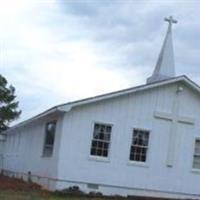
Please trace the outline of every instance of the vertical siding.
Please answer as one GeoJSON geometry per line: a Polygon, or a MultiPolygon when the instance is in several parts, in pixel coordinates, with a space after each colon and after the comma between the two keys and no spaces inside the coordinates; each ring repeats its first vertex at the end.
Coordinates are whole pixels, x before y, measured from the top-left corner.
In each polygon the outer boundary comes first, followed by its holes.
{"type": "Polygon", "coordinates": [[[1,137],[0,139],[0,171],[3,167],[3,160],[4,146],[4,140],[1,140],[1,137]]]}
{"type": "Polygon", "coordinates": [[[5,145],[4,160],[4,169],[11,170],[11,171],[28,173],[29,170],[34,174],[42,176],[53,177],[53,178],[57,177],[57,169],[58,155],[60,144],[60,137],[62,125],[62,116],[56,115],[52,115],[47,117],[29,124],[25,126],[8,131],[7,138],[5,145]],[[46,158],[42,156],[44,142],[45,134],[45,126],[47,122],[52,120],[57,120],[57,124],[55,137],[54,146],[53,156],[46,158]]]}
{"type": "MultiPolygon", "coordinates": [[[[92,183],[131,187],[164,191],[169,191],[189,193],[200,193],[198,186],[200,183],[200,174],[192,173],[191,168],[193,149],[194,135],[200,135],[200,99],[195,93],[183,85],[184,90],[181,95],[180,110],[180,114],[186,116],[194,117],[196,121],[194,126],[182,124],[179,125],[177,132],[178,137],[176,159],[174,166],[170,168],[166,166],[166,160],[168,148],[170,126],[171,122],[157,119],[153,117],[154,110],[159,111],[171,112],[177,86],[175,83],[170,85],[161,87],[142,92],[135,93],[117,98],[75,108],[64,116],[62,140],[60,151],[59,168],[59,173],[58,177],[62,179],[92,183]],[[90,147],[94,122],[110,123],[113,124],[109,160],[104,162],[91,159],[89,155],[90,151],[90,147]],[[130,164],[129,157],[130,146],[133,128],[140,128],[150,130],[150,140],[147,164],[144,166],[130,164]],[[197,184],[188,184],[188,180],[192,183],[199,183],[197,184]]],[[[64,187],[63,184],[58,187],[64,187]]]]}

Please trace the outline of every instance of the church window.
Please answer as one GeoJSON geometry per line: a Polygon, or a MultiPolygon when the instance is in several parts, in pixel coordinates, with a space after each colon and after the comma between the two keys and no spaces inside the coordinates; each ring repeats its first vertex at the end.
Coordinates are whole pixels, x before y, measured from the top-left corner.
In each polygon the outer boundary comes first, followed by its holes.
{"type": "Polygon", "coordinates": [[[193,168],[200,169],[200,139],[199,138],[195,140],[195,146],[193,160],[193,168]]]}
{"type": "Polygon", "coordinates": [[[54,141],[55,137],[56,127],[56,121],[52,121],[54,122],[49,122],[46,124],[45,133],[45,141],[44,145],[43,154],[44,157],[48,157],[52,156],[53,152],[54,141]]]}
{"type": "Polygon", "coordinates": [[[134,161],[145,162],[146,160],[148,147],[149,137],[149,131],[137,129],[134,129],[133,132],[132,141],[130,151],[130,155],[129,159],[132,161],[134,161]]]}
{"type": "Polygon", "coordinates": [[[99,124],[95,123],[93,133],[93,137],[91,145],[91,149],[90,154],[93,156],[108,157],[110,142],[111,133],[112,127],[111,125],[103,124],[99,124]]]}

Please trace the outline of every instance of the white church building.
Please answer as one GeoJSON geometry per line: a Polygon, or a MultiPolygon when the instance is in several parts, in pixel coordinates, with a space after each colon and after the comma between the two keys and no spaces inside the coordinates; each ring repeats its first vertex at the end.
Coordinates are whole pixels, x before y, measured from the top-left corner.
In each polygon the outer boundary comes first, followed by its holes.
{"type": "Polygon", "coordinates": [[[7,130],[5,139],[0,139],[0,164],[2,169],[14,172],[27,174],[29,172],[34,175],[52,178],[51,190],[60,190],[73,186],[77,186],[84,192],[96,191],[108,195],[131,195],[176,198],[187,198],[200,199],[200,87],[195,83],[185,76],[175,76],[175,71],[172,38],[172,24],[177,22],[170,17],[166,20],[169,24],[166,36],[153,74],[147,80],[146,84],[111,93],[64,104],[52,108],[30,119],[16,125],[7,130]]]}

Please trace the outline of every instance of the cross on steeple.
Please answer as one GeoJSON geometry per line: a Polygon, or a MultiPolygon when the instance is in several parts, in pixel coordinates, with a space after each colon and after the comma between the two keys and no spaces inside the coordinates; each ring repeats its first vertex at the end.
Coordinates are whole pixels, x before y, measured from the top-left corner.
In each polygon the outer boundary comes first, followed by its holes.
{"type": "Polygon", "coordinates": [[[169,23],[167,33],[165,37],[164,42],[161,49],[156,65],[153,74],[147,79],[147,83],[150,83],[164,80],[175,76],[175,72],[174,55],[173,50],[172,33],[171,28],[173,23],[177,23],[177,21],[171,16],[168,18],[163,19],[169,23]]]}
{"type": "Polygon", "coordinates": [[[173,19],[173,17],[171,16],[168,18],[163,19],[168,22],[170,27],[172,26],[172,23],[175,23],[176,25],[177,21],[178,20],[173,19]]]}
{"type": "Polygon", "coordinates": [[[168,19],[166,16],[165,21],[169,22],[169,24],[173,24],[172,23],[176,24],[177,22],[178,21],[172,18],[174,17],[170,16],[168,19]]]}

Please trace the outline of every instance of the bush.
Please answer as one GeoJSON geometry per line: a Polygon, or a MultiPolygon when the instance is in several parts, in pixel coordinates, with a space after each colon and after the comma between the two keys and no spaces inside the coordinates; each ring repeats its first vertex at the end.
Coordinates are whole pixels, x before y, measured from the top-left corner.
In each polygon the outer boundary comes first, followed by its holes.
{"type": "Polygon", "coordinates": [[[81,195],[85,194],[83,191],[82,192],[78,186],[71,186],[71,187],[58,191],[53,192],[57,195],[61,196],[65,196],[66,194],[75,195],[81,195]]]}

